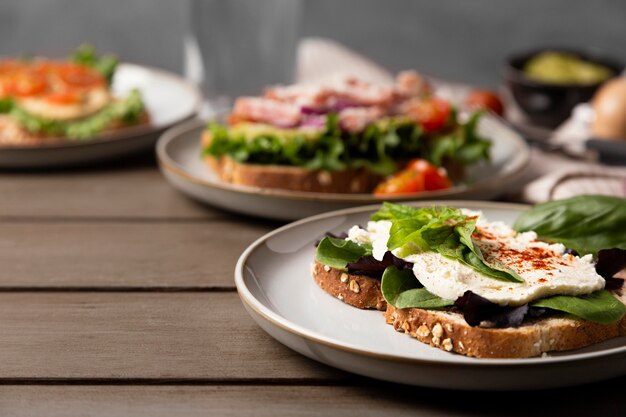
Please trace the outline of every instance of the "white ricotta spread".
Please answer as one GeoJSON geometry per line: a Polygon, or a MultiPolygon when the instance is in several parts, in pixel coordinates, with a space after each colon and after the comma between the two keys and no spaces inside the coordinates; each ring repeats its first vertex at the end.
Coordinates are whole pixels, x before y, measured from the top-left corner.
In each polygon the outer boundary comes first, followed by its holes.
{"type": "MultiPolygon", "coordinates": [[[[553,295],[585,295],[604,288],[605,281],[595,270],[591,255],[580,257],[565,253],[565,247],[561,244],[549,244],[537,240],[537,234],[533,232],[518,233],[502,222],[489,222],[480,212],[471,212],[464,210],[464,214],[478,216],[476,232],[472,236],[473,243],[480,248],[485,259],[496,259],[516,272],[525,281],[521,283],[498,280],[484,275],[454,260],[446,258],[435,252],[423,252],[403,257],[403,259],[414,264],[413,271],[416,277],[428,291],[443,298],[455,300],[469,290],[499,305],[519,305],[541,298],[553,295]]],[[[368,222],[366,230],[354,225],[349,231],[347,239],[360,243],[370,243],[373,248],[373,256],[380,261],[387,250],[391,222],[387,221],[368,222]]]]}

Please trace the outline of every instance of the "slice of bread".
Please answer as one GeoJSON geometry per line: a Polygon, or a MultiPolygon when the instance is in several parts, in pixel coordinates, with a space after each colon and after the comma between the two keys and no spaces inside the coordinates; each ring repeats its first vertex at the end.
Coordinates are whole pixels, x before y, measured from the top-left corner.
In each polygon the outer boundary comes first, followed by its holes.
{"type": "MultiPolygon", "coordinates": [[[[369,277],[348,274],[337,269],[322,265],[316,262],[312,268],[313,277],[320,287],[331,295],[349,304],[359,308],[375,308],[385,311],[384,316],[387,323],[392,325],[395,330],[405,333],[424,343],[448,351],[479,358],[523,358],[540,356],[547,352],[577,349],[620,336],[626,336],[626,316],[616,323],[605,325],[560,315],[528,320],[518,327],[500,328],[472,327],[466,322],[461,313],[454,311],[421,309],[417,308],[397,309],[386,303],[380,292],[380,281],[369,277]]],[[[626,291],[619,289],[612,293],[626,304],[626,291]]]]}
{"type": "MultiPolygon", "coordinates": [[[[233,184],[294,191],[337,193],[371,193],[377,184],[382,180],[383,176],[374,173],[364,168],[337,171],[321,170],[314,170],[293,166],[254,164],[237,162],[230,157],[224,156],[218,158],[208,155],[203,158],[206,164],[213,170],[222,181],[233,184]]],[[[203,147],[210,143],[211,137],[208,132],[204,132],[202,136],[203,147]]]]}
{"type": "Polygon", "coordinates": [[[311,270],[312,276],[319,287],[334,297],[348,304],[361,309],[376,309],[384,312],[387,307],[387,304],[382,295],[380,287],[381,280],[361,275],[355,275],[344,272],[338,269],[327,266],[315,261],[312,265],[311,270]]]}
{"type": "MultiPolygon", "coordinates": [[[[31,133],[12,118],[8,116],[0,116],[0,146],[30,146],[35,147],[41,145],[56,145],[70,142],[73,140],[62,137],[31,133]]],[[[126,124],[119,120],[112,121],[101,133],[103,137],[125,128],[150,124],[150,114],[145,110],[140,116],[138,122],[131,125],[126,124]]]]}

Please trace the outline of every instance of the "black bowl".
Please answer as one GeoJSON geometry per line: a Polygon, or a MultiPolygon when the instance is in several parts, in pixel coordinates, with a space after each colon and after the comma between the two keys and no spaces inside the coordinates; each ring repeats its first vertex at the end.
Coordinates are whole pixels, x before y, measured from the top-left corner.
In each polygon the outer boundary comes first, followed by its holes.
{"type": "Polygon", "coordinates": [[[611,69],[617,77],[624,68],[623,64],[612,58],[596,53],[566,48],[555,47],[536,49],[512,55],[507,58],[503,75],[504,83],[516,105],[526,120],[535,125],[548,128],[555,128],[567,119],[576,105],[590,100],[598,89],[606,80],[592,84],[554,84],[531,79],[524,74],[523,69],[528,60],[540,53],[550,51],[570,53],[584,60],[599,64],[611,69]]]}

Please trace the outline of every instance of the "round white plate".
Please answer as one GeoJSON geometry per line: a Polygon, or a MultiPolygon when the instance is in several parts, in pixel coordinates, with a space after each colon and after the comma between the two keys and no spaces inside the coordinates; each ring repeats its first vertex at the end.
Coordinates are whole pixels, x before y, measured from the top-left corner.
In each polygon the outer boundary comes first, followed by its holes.
{"type": "Polygon", "coordinates": [[[157,155],[160,168],[165,177],[180,191],[202,202],[234,212],[279,220],[295,220],[328,211],[376,203],[386,200],[391,201],[408,201],[442,199],[464,199],[487,200],[495,197],[514,186],[516,180],[528,165],[530,154],[529,147],[524,139],[498,119],[490,115],[485,115],[479,124],[479,133],[489,138],[493,138],[492,159],[491,164],[483,164],[472,167],[468,170],[468,177],[475,180],[472,184],[456,186],[446,190],[418,193],[408,196],[376,197],[371,194],[347,194],[289,191],[228,184],[221,181],[204,163],[201,157],[200,135],[207,122],[195,120],[177,126],[165,132],[159,140],[157,146],[157,155]]]}
{"type": "Polygon", "coordinates": [[[150,124],[139,126],[131,126],[88,140],[49,145],[13,147],[6,146],[0,147],[0,168],[34,168],[53,167],[80,164],[126,155],[138,151],[152,148],[162,133],[167,129],[198,114],[202,103],[202,94],[196,85],[173,73],[158,69],[127,63],[121,63],[114,76],[112,87],[115,95],[124,96],[133,88],[139,89],[151,119],[150,124]]]}
{"type": "MultiPolygon", "coordinates": [[[[552,354],[545,357],[522,359],[482,359],[472,358],[431,347],[395,330],[385,322],[382,312],[358,309],[341,302],[320,289],[310,275],[310,266],[314,258],[314,244],[327,232],[340,233],[355,224],[364,224],[381,205],[373,205],[331,212],[288,224],[258,239],[239,258],[235,272],[235,280],[239,295],[247,311],[266,332],[285,345],[310,358],[353,373],[394,382],[432,387],[474,390],[512,390],[560,387],[592,382],[626,374],[626,337],[617,338],[583,349],[552,354]]],[[[438,202],[445,205],[480,210],[491,220],[511,224],[528,206],[513,204],[461,200],[438,202]]],[[[431,206],[435,201],[410,203],[417,206],[431,206]]]]}

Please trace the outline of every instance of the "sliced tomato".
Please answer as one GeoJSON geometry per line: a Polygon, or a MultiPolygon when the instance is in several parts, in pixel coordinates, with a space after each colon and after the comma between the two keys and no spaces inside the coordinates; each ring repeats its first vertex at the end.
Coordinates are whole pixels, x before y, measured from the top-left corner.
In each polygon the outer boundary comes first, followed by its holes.
{"type": "Polygon", "coordinates": [[[431,191],[450,188],[452,183],[443,169],[437,167],[425,160],[421,159],[416,159],[409,162],[405,168],[379,184],[374,191],[374,195],[381,196],[388,195],[413,193],[425,191],[431,191]]]}
{"type": "Polygon", "coordinates": [[[9,59],[5,60],[0,60],[0,77],[10,76],[14,74],[20,70],[24,68],[23,63],[17,60],[9,59]]]}
{"type": "Polygon", "coordinates": [[[40,94],[47,89],[47,81],[44,77],[31,71],[24,71],[13,74],[2,81],[4,93],[11,96],[26,97],[40,94]]]}
{"type": "Polygon", "coordinates": [[[452,112],[452,106],[447,100],[437,97],[432,97],[426,99],[417,101],[410,106],[409,111],[409,115],[420,124],[424,130],[428,133],[436,132],[444,128],[449,122],[452,112]]]}
{"type": "Polygon", "coordinates": [[[42,98],[47,101],[51,103],[64,105],[75,104],[81,102],[81,95],[79,91],[75,90],[64,90],[66,91],[55,92],[47,95],[42,98]]]}
{"type": "Polygon", "coordinates": [[[70,87],[79,88],[90,88],[100,86],[105,84],[105,79],[100,73],[90,68],[75,64],[66,63],[58,65],[55,69],[61,81],[70,87]]]}

